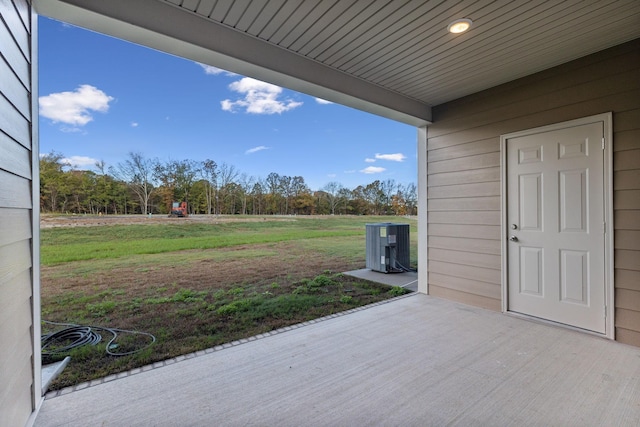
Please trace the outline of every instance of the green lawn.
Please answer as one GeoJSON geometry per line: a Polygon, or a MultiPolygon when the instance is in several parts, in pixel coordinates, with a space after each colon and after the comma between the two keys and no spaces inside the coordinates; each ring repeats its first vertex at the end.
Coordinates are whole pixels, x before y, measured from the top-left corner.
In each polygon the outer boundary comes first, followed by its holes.
{"type": "MultiPolygon", "coordinates": [[[[44,320],[138,331],[153,334],[158,340],[148,348],[149,336],[121,333],[113,345],[114,352],[135,351],[131,355],[116,357],[107,354],[105,333],[101,344],[71,350],[72,361],[53,388],[59,388],[298,323],[400,295],[404,290],[353,279],[340,273],[365,266],[365,224],[375,222],[411,223],[411,266],[416,267],[417,221],[391,217],[336,217],[313,218],[302,217],[263,219],[233,217],[231,222],[208,223],[173,221],[162,224],[92,226],[41,229],[42,255],[42,315],[44,320]]],[[[48,333],[61,327],[45,323],[43,330],[48,333]]],[[[44,361],[59,359],[66,354],[55,354],[44,361]]]]}

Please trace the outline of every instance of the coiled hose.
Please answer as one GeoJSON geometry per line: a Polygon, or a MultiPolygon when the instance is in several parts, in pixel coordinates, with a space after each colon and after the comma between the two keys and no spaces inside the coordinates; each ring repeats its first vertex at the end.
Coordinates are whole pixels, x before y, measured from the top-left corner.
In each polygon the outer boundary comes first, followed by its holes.
{"type": "Polygon", "coordinates": [[[104,331],[112,334],[112,338],[107,342],[105,350],[107,354],[118,357],[137,353],[149,347],[155,343],[156,337],[149,333],[115,328],[111,328],[96,326],[86,326],[74,324],[45,321],[42,323],[59,326],[65,326],[64,329],[51,333],[42,335],[41,339],[42,355],[46,357],[54,357],[62,355],[75,348],[87,345],[96,345],[102,341],[102,335],[96,331],[104,331]],[[117,353],[110,349],[117,347],[113,343],[118,338],[118,333],[126,333],[149,336],[151,340],[150,343],[138,349],[126,352],[117,353]]]}

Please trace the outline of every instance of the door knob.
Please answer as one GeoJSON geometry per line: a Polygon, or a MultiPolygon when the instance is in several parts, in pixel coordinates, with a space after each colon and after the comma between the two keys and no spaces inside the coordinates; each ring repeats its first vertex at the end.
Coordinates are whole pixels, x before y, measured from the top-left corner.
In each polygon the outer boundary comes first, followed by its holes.
{"type": "Polygon", "coordinates": [[[518,238],[517,237],[512,235],[512,236],[509,237],[509,240],[513,242],[517,242],[518,240],[518,238]]]}

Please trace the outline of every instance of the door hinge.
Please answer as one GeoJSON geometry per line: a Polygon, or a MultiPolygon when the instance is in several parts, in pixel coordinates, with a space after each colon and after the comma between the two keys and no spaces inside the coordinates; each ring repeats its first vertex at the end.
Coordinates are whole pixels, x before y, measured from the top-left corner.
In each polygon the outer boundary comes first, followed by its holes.
{"type": "Polygon", "coordinates": [[[605,138],[602,138],[602,148],[604,151],[605,147],[605,138]]]}

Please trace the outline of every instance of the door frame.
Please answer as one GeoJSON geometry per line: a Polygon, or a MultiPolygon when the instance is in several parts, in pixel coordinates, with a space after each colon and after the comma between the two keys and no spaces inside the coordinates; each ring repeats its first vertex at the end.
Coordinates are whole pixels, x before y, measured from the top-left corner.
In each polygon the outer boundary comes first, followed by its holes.
{"type": "MultiPolygon", "coordinates": [[[[595,115],[511,133],[500,135],[501,169],[501,268],[502,313],[517,314],[509,311],[508,302],[508,260],[507,241],[509,232],[507,220],[508,197],[507,190],[507,143],[508,139],[539,133],[558,130],[573,126],[577,126],[601,122],[604,128],[604,162],[603,169],[604,181],[603,185],[604,191],[603,198],[604,202],[605,234],[604,244],[605,288],[605,334],[600,334],[569,326],[566,327],[609,338],[615,340],[614,314],[615,310],[614,299],[614,258],[613,235],[614,230],[613,223],[613,141],[612,112],[595,115]]],[[[518,314],[517,315],[529,318],[530,316],[518,314]]],[[[558,325],[562,324],[549,321],[551,323],[558,325]]]]}

